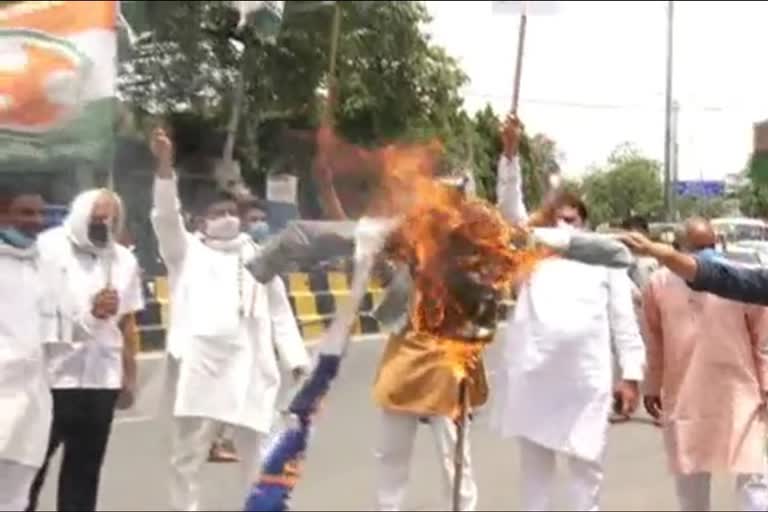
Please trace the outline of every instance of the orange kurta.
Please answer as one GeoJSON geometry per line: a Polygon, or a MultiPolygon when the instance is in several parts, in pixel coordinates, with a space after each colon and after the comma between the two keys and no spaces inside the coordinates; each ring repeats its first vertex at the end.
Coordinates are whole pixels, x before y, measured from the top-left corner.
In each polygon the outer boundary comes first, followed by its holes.
{"type": "Polygon", "coordinates": [[[646,339],[648,347],[648,367],[646,379],[646,394],[662,397],[664,438],[670,468],[675,473],[689,474],[699,472],[759,473],[765,471],[764,457],[766,425],[763,397],[768,381],[768,363],[762,345],[768,333],[768,309],[722,299],[710,294],[694,292],[678,277],[665,269],[654,274],[645,290],[643,304],[646,339]]]}
{"type": "MultiPolygon", "coordinates": [[[[454,416],[459,411],[459,389],[460,379],[446,354],[444,343],[451,341],[420,333],[408,332],[403,335],[394,335],[390,337],[378,370],[373,391],[374,399],[378,405],[388,410],[425,416],[454,416]]],[[[478,357],[473,367],[469,369],[469,402],[471,407],[479,407],[487,401],[488,389],[486,376],[482,358],[478,357]]]]}

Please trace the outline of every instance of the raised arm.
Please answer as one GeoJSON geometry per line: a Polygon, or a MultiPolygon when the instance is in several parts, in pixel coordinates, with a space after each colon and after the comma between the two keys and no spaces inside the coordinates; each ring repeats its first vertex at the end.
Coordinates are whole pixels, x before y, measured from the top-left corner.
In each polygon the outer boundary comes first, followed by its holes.
{"type": "Polygon", "coordinates": [[[504,126],[502,132],[503,151],[498,163],[497,172],[497,203],[502,214],[508,222],[522,225],[528,222],[528,213],[524,203],[521,168],[518,151],[522,130],[520,122],[514,117],[509,117],[504,126]]]}
{"type": "Polygon", "coordinates": [[[186,253],[189,236],[184,225],[180,210],[180,203],[173,165],[173,144],[162,129],[156,129],[152,136],[151,148],[156,160],[156,165],[151,218],[158,242],[160,253],[166,265],[170,267],[179,265],[184,258],[186,253]]]}

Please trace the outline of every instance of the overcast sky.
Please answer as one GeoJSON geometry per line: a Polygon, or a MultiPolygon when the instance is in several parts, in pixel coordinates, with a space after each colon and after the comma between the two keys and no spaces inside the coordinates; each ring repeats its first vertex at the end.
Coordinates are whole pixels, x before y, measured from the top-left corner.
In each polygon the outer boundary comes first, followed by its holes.
{"type": "MultiPolygon", "coordinates": [[[[563,169],[568,175],[581,175],[590,164],[603,162],[615,146],[626,141],[634,143],[647,155],[663,161],[666,39],[666,1],[637,2],[593,2],[562,1],[555,16],[529,17],[522,86],[520,113],[530,130],[545,132],[556,140],[565,155],[563,169]]],[[[680,179],[719,179],[743,167],[752,149],[752,123],[768,118],[768,67],[766,63],[765,26],[768,16],[768,2],[685,2],[675,2],[675,38],[674,95],[681,106],[679,126],[680,179]]],[[[465,91],[467,109],[474,110],[490,102],[499,113],[510,108],[516,53],[518,16],[493,14],[491,1],[428,1],[434,21],[428,29],[436,41],[457,58],[472,81],[465,91]]]]}

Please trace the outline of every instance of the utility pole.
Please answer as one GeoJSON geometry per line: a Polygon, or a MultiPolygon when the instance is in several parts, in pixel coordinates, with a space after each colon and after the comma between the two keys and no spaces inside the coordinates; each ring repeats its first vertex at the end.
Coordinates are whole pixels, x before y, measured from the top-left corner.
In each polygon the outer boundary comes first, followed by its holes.
{"type": "Polygon", "coordinates": [[[670,203],[670,218],[677,220],[678,215],[677,206],[677,184],[679,181],[679,115],[680,105],[676,100],[672,102],[671,123],[672,127],[671,132],[671,172],[670,203]]]}
{"type": "Polygon", "coordinates": [[[665,124],[664,163],[664,211],[667,220],[671,220],[672,185],[671,180],[672,156],[672,109],[673,105],[672,94],[673,52],[673,28],[674,2],[670,0],[667,3],[667,62],[665,124]]]}

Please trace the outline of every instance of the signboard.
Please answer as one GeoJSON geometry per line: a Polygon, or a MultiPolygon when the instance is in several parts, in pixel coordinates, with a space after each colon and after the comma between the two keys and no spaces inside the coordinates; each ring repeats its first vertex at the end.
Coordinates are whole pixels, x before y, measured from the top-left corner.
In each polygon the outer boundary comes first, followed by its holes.
{"type": "Polygon", "coordinates": [[[712,180],[700,180],[696,181],[679,181],[675,182],[675,188],[676,194],[680,197],[696,197],[705,198],[720,197],[725,194],[725,182],[712,180]]]}

